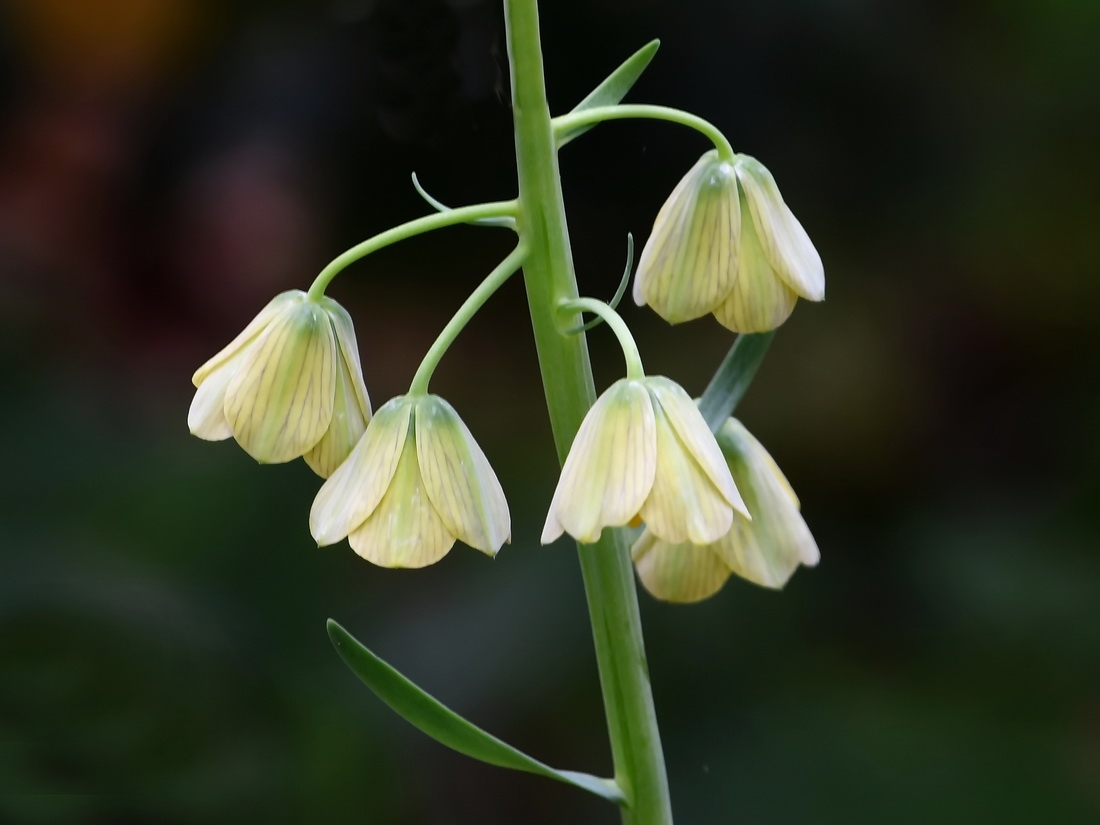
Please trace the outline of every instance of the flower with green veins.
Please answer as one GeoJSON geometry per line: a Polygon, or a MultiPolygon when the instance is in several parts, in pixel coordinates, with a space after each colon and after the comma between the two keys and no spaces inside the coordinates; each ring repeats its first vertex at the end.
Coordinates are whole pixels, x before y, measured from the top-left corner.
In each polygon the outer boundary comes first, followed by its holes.
{"type": "Polygon", "coordinates": [[[590,409],[578,431],[564,465],[542,533],[542,544],[548,544],[567,532],[583,544],[597,541],[604,527],[644,522],[652,532],[673,543],[709,544],[729,531],[735,509],[747,515],[745,505],[714,438],[689,395],[677,384],[661,375],[621,379],[609,387],[590,409]]]}
{"type": "Polygon", "coordinates": [[[676,187],[659,212],[640,259],[632,294],[637,305],[649,305],[670,323],[680,323],[712,313],[721,324],[735,332],[764,332],[778,327],[789,317],[799,296],[812,301],[824,300],[824,274],[821,259],[800,223],[786,205],[770,172],[756,159],[742,154],[727,162],[714,150],[703,155],[676,187]]]}
{"type": "Polygon", "coordinates": [[[799,510],[799,502],[791,486],[770,455],[738,420],[731,418],[725,422],[717,435],[718,443],[753,518],[749,520],[735,514],[731,529],[718,540],[704,546],[666,541],[647,528],[633,545],[632,555],[639,578],[654,597],[671,602],[696,602],[713,595],[734,574],[768,588],[781,589],[800,565],[815,566],[819,560],[818,548],[799,510]]]}
{"type": "Polygon", "coordinates": [[[344,460],[365,430],[371,414],[351,318],[339,304],[326,296],[312,301],[303,291],[294,290],[278,294],[231,343],[198,369],[192,378],[197,390],[189,410],[188,423],[192,435],[214,441],[234,437],[244,450],[260,463],[283,463],[301,456],[318,475],[327,479],[344,460]]]}
{"type": "Polygon", "coordinates": [[[397,396],[379,409],[351,454],[319,490],[310,513],[310,529],[319,546],[331,545],[347,537],[352,548],[362,557],[379,566],[394,568],[420,568],[437,562],[447,554],[457,539],[493,557],[510,536],[510,517],[503,491],[485,456],[453,408],[439,396],[425,394],[397,396]]]}

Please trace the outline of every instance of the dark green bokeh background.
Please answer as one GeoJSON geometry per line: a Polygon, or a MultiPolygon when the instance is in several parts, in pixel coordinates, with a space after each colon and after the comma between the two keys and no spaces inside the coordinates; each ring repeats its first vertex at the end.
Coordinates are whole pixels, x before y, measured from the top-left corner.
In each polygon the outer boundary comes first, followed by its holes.
{"type": "MultiPolygon", "coordinates": [[[[10,0],[0,8],[0,425],[0,821],[15,823],[355,822],[360,823],[613,823],[615,811],[574,789],[473,763],[434,744],[388,712],[338,661],[323,630],[330,615],[458,711],[553,765],[605,773],[610,763],[577,563],[568,546],[537,547],[556,472],[520,282],[509,284],[446,357],[433,387],[455,404],[495,465],[513,508],[513,543],[492,562],[463,546],[426,572],[375,570],[344,545],[315,550],[305,522],[318,481],[303,464],[259,468],[232,443],[206,444],[186,434],[191,373],[279,290],[304,286],[332,255],[388,225],[423,213],[408,172],[448,204],[511,196],[515,182],[499,6],[490,1],[203,2],[199,0],[10,0]]],[[[1100,821],[1100,390],[1100,243],[1100,5],[1090,0],[926,2],[589,0],[543,4],[551,103],[562,112],[651,36],[665,44],[631,99],[683,106],[711,119],[770,168],[826,261],[829,301],[801,305],[781,332],[740,415],[789,474],[820,544],[823,562],[776,595],[736,581],[698,607],[663,606],[642,595],[651,670],[679,823],[1083,823],[1100,821]]],[[[376,405],[404,390],[419,359],[453,309],[507,248],[507,233],[464,227],[410,242],[350,269],[330,291],[354,312],[369,387],[376,405]]],[[[603,125],[562,152],[563,173],[582,290],[607,297],[619,276],[626,231],[642,242],[662,200],[706,146],[697,135],[663,123],[603,125]]],[[[710,319],[671,329],[649,312],[625,306],[648,366],[699,393],[732,339],[710,319]]],[[[601,387],[617,377],[621,359],[605,329],[589,338],[601,387]]]]}

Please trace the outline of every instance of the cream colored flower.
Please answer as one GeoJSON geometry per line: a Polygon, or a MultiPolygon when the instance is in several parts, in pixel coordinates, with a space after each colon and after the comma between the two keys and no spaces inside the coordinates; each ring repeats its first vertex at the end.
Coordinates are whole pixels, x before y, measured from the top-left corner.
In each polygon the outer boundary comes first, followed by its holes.
{"type": "Polygon", "coordinates": [[[503,491],[488,461],[457,413],[445,400],[433,395],[395,397],[379,409],[349,457],[323,485],[313,504],[310,517],[311,532],[320,547],[348,538],[351,547],[366,560],[384,567],[420,568],[441,560],[457,539],[493,557],[510,536],[510,517],[503,491]]]}
{"type": "Polygon", "coordinates": [[[735,514],[731,529],[717,541],[704,546],[664,541],[647,528],[631,548],[636,570],[645,587],[657,598],[673,602],[694,602],[706,598],[719,590],[730,575],[735,574],[762,586],[777,589],[782,588],[800,565],[815,566],[820,558],[818,548],[799,511],[799,502],[788,482],[770,455],[738,420],[730,418],[716,436],[735,480],[753,517],[751,521],[735,514]]]}
{"type": "Polygon", "coordinates": [[[638,306],[647,304],[670,323],[679,323],[713,313],[719,322],[734,332],[762,332],[776,328],[788,318],[799,296],[816,302],[824,299],[824,274],[821,259],[800,223],[786,205],[771,174],[756,159],[738,154],[733,161],[723,161],[714,149],[703,155],[676,187],[659,212],[640,259],[632,293],[638,306]]]}
{"type": "Polygon", "coordinates": [[[327,296],[313,302],[302,291],[294,290],[277,295],[231,343],[202,366],[192,377],[197,390],[187,417],[191,433],[206,440],[222,440],[232,436],[253,458],[263,463],[283,463],[301,456],[319,476],[328,477],[346,458],[366,428],[371,412],[350,315],[338,304],[327,296]]]}
{"type": "Polygon", "coordinates": [[[585,544],[597,541],[605,526],[622,526],[638,519],[645,521],[651,531],[669,541],[702,544],[715,540],[729,531],[735,509],[746,513],[744,504],[712,434],[686,391],[667,378],[656,376],[637,379],[624,378],[611,385],[589,410],[574,440],[549,509],[541,540],[547,545],[566,532],[585,544]]]}

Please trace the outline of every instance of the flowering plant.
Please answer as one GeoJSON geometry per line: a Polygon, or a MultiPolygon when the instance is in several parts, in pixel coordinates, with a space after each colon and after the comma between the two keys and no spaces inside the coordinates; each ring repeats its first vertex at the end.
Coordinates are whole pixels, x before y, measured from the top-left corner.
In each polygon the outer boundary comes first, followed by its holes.
{"type": "Polygon", "coordinates": [[[414,184],[437,211],[374,236],[340,255],[320,272],[308,290],[279,294],[231,343],[194,373],[196,393],[187,419],[192,433],[206,440],[234,439],[260,463],[281,463],[301,456],[324,480],[313,504],[308,527],[319,546],[347,541],[361,557],[381,567],[417,568],[436,563],[459,541],[493,557],[512,536],[505,493],[482,449],[450,403],[427,390],[443,354],[484,303],[510,276],[523,269],[555,444],[563,469],[541,535],[546,544],[568,532],[576,541],[589,603],[614,763],[613,779],[554,769],[491,736],[423,692],[330,619],[329,636],[350,668],[381,698],[409,721],[450,748],[496,765],[537,773],[588,790],[620,806],[624,821],[640,825],[671,824],[671,805],[644,652],[634,574],[657,599],[688,603],[713,595],[732,574],[770,588],[780,588],[800,565],[815,565],[819,555],[792,488],[768,453],[731,414],[751,380],[777,327],[790,316],[798,297],[817,302],[825,296],[821,259],[767,170],[754,158],[736,153],[717,126],[677,108],[620,103],[657,51],[656,40],[630,57],[571,112],[551,118],[546,100],[536,0],[505,0],[519,188],[516,199],[449,209],[414,184]],[[609,303],[578,296],[558,170],[559,149],[602,121],[632,118],[659,119],[696,129],[714,145],[689,171],[660,210],[640,259],[632,295],[673,324],[712,314],[739,337],[698,404],[670,378],[646,374],[633,335],[615,308],[632,271],[629,259],[618,296],[609,303]],[[350,316],[325,293],[339,272],[378,249],[416,235],[459,223],[505,227],[517,235],[516,247],[467,298],[426,354],[406,392],[372,413],[350,316]],[[598,322],[609,325],[623,351],[626,375],[596,397],[584,332],[598,322]]]}

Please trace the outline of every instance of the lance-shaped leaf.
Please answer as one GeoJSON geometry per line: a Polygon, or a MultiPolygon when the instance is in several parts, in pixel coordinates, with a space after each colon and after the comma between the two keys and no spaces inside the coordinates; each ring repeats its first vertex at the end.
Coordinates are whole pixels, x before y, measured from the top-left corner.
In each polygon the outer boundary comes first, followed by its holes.
{"type": "MultiPolygon", "coordinates": [[[[572,112],[618,104],[637,81],[652,59],[660,45],[660,41],[655,39],[644,46],[627,59],[587,96],[575,106],[572,112]]],[[[588,124],[568,130],[557,136],[557,144],[559,149],[597,124],[588,124]]]]}
{"type": "Polygon", "coordinates": [[[712,432],[716,432],[732,414],[748,389],[775,334],[773,330],[768,332],[739,335],[698,402],[699,409],[712,432]]]}
{"type": "Polygon", "coordinates": [[[518,750],[474,725],[439,702],[361,644],[336,622],[330,619],[327,626],[329,635],[338,653],[349,667],[383,702],[413,725],[440,743],[465,755],[493,765],[536,774],[576,786],[617,804],[624,804],[625,798],[614,781],[582,773],[554,769],[518,750]]]}

